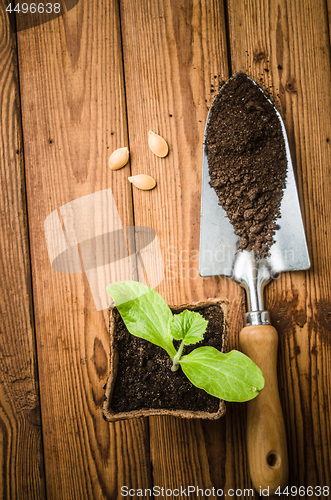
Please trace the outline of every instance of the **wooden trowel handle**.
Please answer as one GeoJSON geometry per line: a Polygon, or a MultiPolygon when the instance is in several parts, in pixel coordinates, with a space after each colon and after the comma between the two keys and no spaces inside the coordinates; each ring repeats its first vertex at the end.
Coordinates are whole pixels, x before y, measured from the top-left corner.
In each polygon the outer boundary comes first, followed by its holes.
{"type": "Polygon", "coordinates": [[[278,337],[276,329],[270,325],[244,326],[239,338],[242,351],[256,363],[262,371],[265,379],[265,387],[256,398],[247,403],[247,452],[251,478],[254,488],[258,491],[269,488],[269,495],[273,494],[278,487],[282,490],[286,485],[288,477],[288,459],[285,427],[279,395],[277,377],[277,357],[278,337]]]}

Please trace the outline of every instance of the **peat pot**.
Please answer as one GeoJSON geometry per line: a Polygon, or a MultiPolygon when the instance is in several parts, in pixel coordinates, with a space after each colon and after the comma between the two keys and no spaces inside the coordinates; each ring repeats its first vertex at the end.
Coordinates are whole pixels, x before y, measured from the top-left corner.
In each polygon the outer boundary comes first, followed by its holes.
{"type": "MultiPolygon", "coordinates": [[[[109,310],[110,318],[110,374],[105,389],[105,398],[103,408],[103,417],[109,422],[145,416],[168,415],[184,418],[218,419],[225,414],[225,402],[207,394],[204,390],[196,388],[188,379],[180,368],[175,372],[171,371],[172,361],[165,350],[145,340],[134,336],[129,333],[117,309],[114,307],[109,310]]],[[[171,307],[173,314],[179,313],[186,309],[192,310],[200,313],[208,322],[207,330],[202,341],[193,345],[185,346],[183,355],[200,346],[209,345],[215,347],[222,352],[226,351],[228,335],[228,301],[214,299],[208,301],[171,307]]],[[[178,349],[179,342],[174,341],[174,345],[178,349]]]]}

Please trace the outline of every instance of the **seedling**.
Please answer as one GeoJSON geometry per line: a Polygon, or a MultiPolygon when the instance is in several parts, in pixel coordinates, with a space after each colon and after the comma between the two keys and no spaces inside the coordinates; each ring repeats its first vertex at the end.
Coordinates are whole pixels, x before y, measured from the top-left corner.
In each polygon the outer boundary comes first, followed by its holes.
{"type": "Polygon", "coordinates": [[[264,378],[262,372],[253,361],[241,352],[233,350],[228,353],[222,353],[213,347],[197,347],[187,355],[183,354],[186,345],[194,344],[202,340],[208,323],[199,313],[187,310],[179,314],[174,315],[162,296],[157,292],[144,284],[133,281],[123,281],[108,285],[107,291],[112,298],[129,332],[133,335],[149,341],[166,350],[173,362],[171,370],[176,371],[180,367],[193,385],[220,399],[233,402],[243,402],[255,398],[264,386],[264,378]],[[181,341],[177,352],[173,343],[174,339],[181,341]]]}

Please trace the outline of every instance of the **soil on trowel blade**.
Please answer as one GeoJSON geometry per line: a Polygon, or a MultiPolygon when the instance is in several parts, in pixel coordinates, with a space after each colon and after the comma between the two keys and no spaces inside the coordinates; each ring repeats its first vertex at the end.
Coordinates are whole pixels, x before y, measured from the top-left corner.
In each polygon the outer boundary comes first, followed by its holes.
{"type": "MultiPolygon", "coordinates": [[[[111,402],[111,409],[116,412],[132,411],[138,409],[161,409],[203,411],[214,413],[218,412],[220,400],[197,388],[189,381],[180,368],[175,372],[171,371],[172,361],[167,353],[161,348],[145,340],[134,336],[129,333],[117,309],[115,309],[116,330],[114,339],[116,348],[119,354],[118,370],[111,402]]],[[[183,354],[187,354],[197,347],[208,345],[220,350],[222,349],[223,328],[223,312],[220,306],[212,305],[197,310],[208,322],[207,330],[202,341],[194,345],[184,347],[183,354]]],[[[175,348],[178,349],[179,342],[174,341],[175,348]]]]}
{"type": "Polygon", "coordinates": [[[239,249],[253,250],[258,259],[268,255],[276,227],[276,219],[280,216],[279,209],[285,186],[287,164],[285,146],[281,125],[272,103],[267,99],[266,94],[243,73],[239,72],[224,85],[216,97],[211,108],[207,128],[206,141],[210,178],[210,184],[215,190],[219,198],[219,203],[225,209],[236,234],[240,237],[239,249]]]}

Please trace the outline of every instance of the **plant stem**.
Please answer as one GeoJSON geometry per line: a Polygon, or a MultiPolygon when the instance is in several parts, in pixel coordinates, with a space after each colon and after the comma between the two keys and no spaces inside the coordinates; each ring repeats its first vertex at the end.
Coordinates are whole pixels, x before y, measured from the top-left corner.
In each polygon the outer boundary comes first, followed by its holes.
{"type": "Polygon", "coordinates": [[[179,367],[179,361],[181,357],[184,345],[184,339],[183,339],[177,352],[173,359],[173,364],[171,368],[172,371],[177,371],[179,367]]]}

